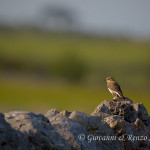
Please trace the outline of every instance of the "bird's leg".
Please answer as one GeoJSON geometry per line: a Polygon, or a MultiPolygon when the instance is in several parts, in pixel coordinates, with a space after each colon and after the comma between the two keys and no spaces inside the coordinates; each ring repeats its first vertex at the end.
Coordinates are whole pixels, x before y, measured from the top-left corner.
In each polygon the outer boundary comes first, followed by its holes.
{"type": "Polygon", "coordinates": [[[120,97],[117,93],[116,95],[118,99],[120,97]]]}

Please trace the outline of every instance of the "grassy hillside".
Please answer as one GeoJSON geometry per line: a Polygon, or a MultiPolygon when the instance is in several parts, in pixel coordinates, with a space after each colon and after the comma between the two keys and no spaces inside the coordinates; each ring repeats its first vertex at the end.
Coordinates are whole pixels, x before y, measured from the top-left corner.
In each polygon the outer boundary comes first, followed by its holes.
{"type": "Polygon", "coordinates": [[[1,32],[0,37],[0,70],[1,74],[0,79],[0,98],[1,102],[0,111],[6,111],[14,109],[22,109],[43,112],[53,107],[60,109],[67,109],[71,111],[76,109],[90,113],[101,100],[113,98],[112,97],[106,88],[105,77],[110,76],[115,77],[120,84],[126,96],[138,102],[143,102],[150,111],[149,96],[149,92],[150,88],[149,83],[150,69],[150,43],[146,42],[123,40],[118,40],[89,37],[70,35],[62,35],[27,32],[1,32]]]}

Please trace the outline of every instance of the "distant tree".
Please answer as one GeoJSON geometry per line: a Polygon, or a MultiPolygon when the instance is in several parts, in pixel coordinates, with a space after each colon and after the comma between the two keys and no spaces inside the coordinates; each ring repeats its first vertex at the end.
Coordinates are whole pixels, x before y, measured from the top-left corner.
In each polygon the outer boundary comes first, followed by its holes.
{"type": "Polygon", "coordinates": [[[47,28],[53,29],[56,30],[71,31],[75,29],[77,22],[75,15],[75,12],[72,11],[65,7],[51,6],[47,6],[42,9],[42,14],[41,18],[42,20],[42,24],[47,28]]]}

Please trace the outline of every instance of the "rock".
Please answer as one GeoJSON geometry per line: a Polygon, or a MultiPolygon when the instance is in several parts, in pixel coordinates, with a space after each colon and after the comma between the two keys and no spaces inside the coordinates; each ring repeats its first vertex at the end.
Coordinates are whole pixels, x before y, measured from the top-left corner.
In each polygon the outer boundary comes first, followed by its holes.
{"type": "Polygon", "coordinates": [[[59,115],[69,117],[70,115],[72,113],[65,110],[64,110],[60,112],[59,115]]]}
{"type": "Polygon", "coordinates": [[[135,149],[139,147],[138,142],[136,141],[133,142],[128,140],[127,137],[127,136],[134,135],[135,135],[135,128],[129,123],[125,121],[119,116],[118,117],[116,116],[112,116],[105,118],[105,122],[106,121],[117,136],[117,137],[122,138],[123,138],[124,143],[125,145],[124,144],[125,149],[135,149]]]}
{"type": "Polygon", "coordinates": [[[110,103],[109,105],[110,102],[106,100],[104,101],[96,107],[96,108],[93,112],[92,114],[95,114],[100,112],[104,113],[111,114],[111,110],[110,112],[109,107],[110,103]]]}
{"type": "Polygon", "coordinates": [[[52,117],[58,114],[60,112],[56,109],[52,109],[48,111],[45,115],[47,118],[52,117]]]}
{"type": "Polygon", "coordinates": [[[138,117],[143,121],[145,125],[148,125],[149,123],[149,118],[148,113],[146,109],[143,105],[144,104],[138,103],[134,103],[132,104],[134,109],[135,109],[137,116],[138,117]]]}
{"type": "MultiPolygon", "coordinates": [[[[115,135],[113,131],[109,126],[109,125],[102,120],[103,118],[104,117],[91,116],[77,111],[73,111],[75,112],[72,112],[70,116],[69,117],[69,118],[78,122],[86,129],[87,129],[89,133],[93,135],[95,137],[103,136],[104,137],[108,137],[108,136],[112,137],[114,136],[115,138],[115,135]]],[[[124,145],[123,147],[123,142],[118,140],[118,139],[113,140],[115,141],[107,140],[98,140],[97,142],[99,143],[100,147],[102,150],[105,149],[109,149],[111,147],[112,150],[118,150],[123,149],[124,145]]]]}
{"type": "Polygon", "coordinates": [[[96,108],[91,115],[86,114],[78,111],[69,112],[65,110],[60,112],[58,110],[54,109],[49,110],[45,115],[22,111],[15,111],[9,112],[4,115],[0,113],[0,150],[52,150],[50,149],[61,150],[108,150],[150,150],[150,118],[145,107],[140,103],[133,103],[130,99],[126,98],[127,99],[117,99],[108,101],[106,100],[99,104],[96,108]]]}
{"type": "Polygon", "coordinates": [[[150,149],[150,140],[149,142],[150,134],[150,129],[148,125],[147,126],[149,117],[145,108],[142,104],[139,104],[133,103],[129,101],[127,102],[126,100],[122,100],[120,101],[109,101],[107,108],[108,109],[112,112],[111,113],[108,117],[105,117],[103,118],[104,122],[108,123],[108,124],[117,136],[119,139],[119,137],[123,137],[123,140],[125,149],[133,150],[140,149],[146,149],[146,150],[150,149]],[[142,112],[143,110],[143,114],[142,112]],[[145,137],[145,141],[144,139],[145,137]]]}
{"type": "Polygon", "coordinates": [[[83,127],[77,122],[68,118],[65,116],[60,116],[59,114],[53,117],[48,118],[50,122],[52,125],[56,130],[63,138],[64,139],[70,144],[73,149],[78,150],[95,150],[100,149],[99,145],[98,145],[94,142],[89,144],[86,138],[89,134],[84,127],[83,127]],[[81,136],[81,139],[79,139],[79,136],[81,136]]]}
{"type": "Polygon", "coordinates": [[[1,112],[0,114],[0,150],[34,150],[29,143],[27,138],[20,132],[13,129],[4,119],[4,116],[1,112]]]}
{"type": "Polygon", "coordinates": [[[125,121],[129,122],[130,123],[134,123],[137,118],[139,118],[143,121],[145,125],[148,125],[149,123],[149,117],[147,111],[143,105],[144,104],[134,103],[130,100],[128,99],[118,99],[120,100],[112,101],[108,101],[106,100],[97,106],[97,107],[92,114],[96,115],[97,114],[101,112],[102,113],[107,113],[109,115],[118,115],[123,117],[125,121]]]}
{"type": "Polygon", "coordinates": [[[118,140],[118,137],[116,136],[111,128],[107,128],[106,130],[105,126],[102,126],[100,129],[95,131],[94,133],[94,137],[98,137],[102,139],[101,140],[97,140],[97,141],[99,144],[101,149],[103,150],[107,149],[105,150],[124,150],[124,145],[123,141],[118,140]]]}
{"type": "Polygon", "coordinates": [[[93,112],[91,115],[91,116],[95,116],[100,117],[104,119],[106,117],[111,116],[107,113],[99,112],[95,113],[97,112],[93,112]]]}
{"type": "Polygon", "coordinates": [[[135,122],[134,123],[134,124],[137,128],[139,130],[143,130],[144,128],[144,124],[142,120],[138,118],[137,118],[135,122]]]}
{"type": "Polygon", "coordinates": [[[46,117],[41,114],[35,114],[30,112],[18,111],[14,111],[12,112],[6,113],[5,116],[6,121],[16,130],[17,130],[23,133],[29,139],[30,143],[34,146],[35,150],[56,149],[59,150],[70,150],[71,148],[67,142],[63,139],[61,137],[55,130],[51,125],[49,121],[46,117]]]}
{"type": "Polygon", "coordinates": [[[127,127],[129,126],[130,128],[130,124],[122,119],[122,117],[115,115],[114,116],[110,116],[105,118],[104,121],[105,123],[106,121],[111,128],[112,130],[113,128],[114,133],[118,136],[125,134],[128,132],[127,129],[128,131],[127,127]]]}
{"type": "Polygon", "coordinates": [[[48,111],[45,115],[45,117],[50,118],[56,115],[64,116],[69,117],[71,113],[72,112],[69,112],[65,110],[64,110],[60,112],[56,109],[52,109],[48,111]]]}
{"type": "Polygon", "coordinates": [[[69,118],[78,122],[85,128],[89,131],[93,131],[98,130],[101,126],[102,125],[101,121],[102,119],[100,117],[87,115],[87,114],[76,111],[75,111],[71,113],[69,117],[69,118]]]}

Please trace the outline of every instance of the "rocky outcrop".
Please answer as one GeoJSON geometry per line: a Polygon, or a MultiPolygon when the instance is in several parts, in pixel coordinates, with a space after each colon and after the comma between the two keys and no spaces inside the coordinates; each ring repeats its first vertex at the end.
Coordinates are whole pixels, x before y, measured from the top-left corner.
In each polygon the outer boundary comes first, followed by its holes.
{"type": "Polygon", "coordinates": [[[28,112],[20,111],[15,111],[7,113],[6,112],[5,117],[6,121],[10,124],[12,128],[19,131],[24,134],[24,135],[28,140],[28,142],[32,145],[32,149],[39,150],[55,149],[64,150],[70,150],[71,148],[69,144],[60,136],[52,126],[47,118],[41,114],[36,114],[28,112]]]}
{"type": "Polygon", "coordinates": [[[19,130],[14,130],[16,129],[12,128],[10,124],[5,121],[4,116],[1,112],[0,114],[0,150],[25,150],[30,149],[28,150],[32,149],[30,144],[28,140],[19,130]]]}
{"type": "Polygon", "coordinates": [[[3,114],[0,114],[0,150],[139,150],[150,150],[150,118],[143,104],[139,103],[134,103],[128,99],[119,99],[117,100],[104,101],[98,105],[91,115],[86,114],[78,111],[69,112],[65,110],[61,112],[55,109],[49,110],[45,115],[32,113],[33,112],[19,111],[14,111],[3,114]]]}
{"type": "Polygon", "coordinates": [[[96,114],[100,112],[109,114],[110,115],[115,115],[122,116],[123,119],[128,122],[131,123],[135,122],[136,119],[139,118],[143,121],[145,125],[149,125],[148,124],[149,117],[146,109],[143,105],[144,104],[138,103],[133,103],[131,100],[127,99],[120,100],[122,99],[115,101],[108,101],[106,100],[100,104],[98,106],[92,114],[96,114]]]}
{"type": "Polygon", "coordinates": [[[121,139],[121,137],[124,144],[124,149],[127,150],[135,150],[140,149],[140,150],[144,149],[145,150],[149,150],[150,148],[150,129],[149,116],[147,111],[143,104],[139,103],[134,103],[129,99],[117,99],[119,100],[108,101],[106,100],[102,102],[102,103],[98,105],[92,114],[94,116],[103,116],[103,121],[107,123],[114,132],[117,137],[121,139]],[[103,114],[107,115],[106,116],[105,118],[103,114]]]}

